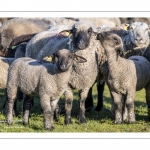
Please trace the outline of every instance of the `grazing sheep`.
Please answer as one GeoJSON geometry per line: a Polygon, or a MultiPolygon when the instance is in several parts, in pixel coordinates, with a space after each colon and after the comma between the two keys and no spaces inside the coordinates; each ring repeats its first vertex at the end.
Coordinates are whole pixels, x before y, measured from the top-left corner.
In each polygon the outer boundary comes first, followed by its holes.
{"type": "MultiPolygon", "coordinates": [[[[68,86],[68,82],[72,73],[72,67],[73,59],[75,59],[78,63],[82,63],[86,62],[86,59],[77,55],[72,53],[71,51],[66,49],[61,49],[63,50],[60,50],[55,53],[55,57],[54,64],[50,63],[43,62],[39,63],[34,59],[28,58],[20,58],[13,62],[10,67],[8,75],[7,89],[8,99],[6,107],[6,119],[8,123],[8,124],[12,124],[12,117],[13,119],[12,112],[12,108],[16,95],[18,88],[24,93],[29,96],[33,94],[38,94],[40,97],[40,101],[43,112],[44,118],[44,128],[50,130],[54,129],[53,128],[53,114],[57,103],[60,97],[64,92],[68,86]]],[[[28,124],[29,115],[29,111],[30,109],[28,105],[28,101],[24,101],[23,112],[23,124],[28,124]]]]}
{"type": "MultiPolygon", "coordinates": [[[[107,77],[105,77],[107,83],[110,90],[111,96],[113,101],[115,117],[115,123],[121,123],[127,119],[129,123],[134,123],[135,121],[134,106],[134,100],[136,91],[138,91],[144,88],[146,89],[146,99],[148,107],[148,109],[150,108],[150,101],[149,103],[150,95],[149,91],[150,89],[150,64],[147,59],[142,56],[132,56],[128,59],[123,58],[118,55],[123,52],[123,44],[121,39],[118,35],[114,34],[104,33],[102,33],[97,35],[98,40],[101,42],[105,50],[107,58],[108,68],[108,72],[107,77]],[[125,112],[127,107],[127,118],[125,112]]],[[[148,111],[149,119],[150,117],[150,113],[149,113],[149,109],[148,111]]]]}
{"type": "MultiPolygon", "coordinates": [[[[148,31],[149,27],[146,23],[142,22],[134,22],[128,25],[129,26],[123,25],[123,28],[122,25],[121,25],[114,28],[109,27],[105,25],[98,27],[94,30],[96,33],[100,33],[105,32],[114,33],[118,35],[122,38],[123,42],[124,50],[124,57],[127,58],[128,58],[133,55],[143,55],[143,54],[148,57],[145,57],[150,59],[150,55],[148,55],[148,50],[146,50],[149,44],[149,35],[148,31]],[[123,29],[124,27],[129,29],[127,31],[123,29]],[[145,51],[145,55],[144,53],[145,51]]],[[[103,81],[102,84],[98,83],[97,85],[98,97],[97,105],[95,109],[93,110],[99,111],[102,109],[103,105],[103,92],[105,83],[103,81]]],[[[92,87],[89,91],[88,96],[86,100],[86,110],[89,111],[93,108],[92,87]]]]}
{"type": "Polygon", "coordinates": [[[40,32],[46,30],[48,26],[49,25],[41,20],[29,19],[11,19],[9,20],[4,23],[3,24],[0,28],[0,48],[1,56],[5,56],[6,51],[13,39],[21,35],[26,34],[30,34],[40,32]]]}

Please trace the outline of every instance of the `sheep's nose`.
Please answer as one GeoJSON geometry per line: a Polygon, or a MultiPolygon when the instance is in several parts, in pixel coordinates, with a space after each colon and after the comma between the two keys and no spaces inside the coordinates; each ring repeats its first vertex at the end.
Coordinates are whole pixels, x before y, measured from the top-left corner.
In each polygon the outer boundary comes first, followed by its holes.
{"type": "Polygon", "coordinates": [[[64,64],[62,64],[60,65],[61,69],[65,69],[66,67],[66,65],[64,64]]]}
{"type": "Polygon", "coordinates": [[[79,42],[79,44],[84,44],[84,40],[82,38],[79,42]]]}

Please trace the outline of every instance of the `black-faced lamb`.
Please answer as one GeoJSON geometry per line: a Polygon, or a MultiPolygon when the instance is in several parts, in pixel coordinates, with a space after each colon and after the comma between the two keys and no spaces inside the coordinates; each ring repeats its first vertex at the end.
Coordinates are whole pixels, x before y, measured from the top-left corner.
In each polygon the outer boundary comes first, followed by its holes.
{"type": "MultiPolygon", "coordinates": [[[[128,120],[130,124],[135,122],[134,104],[134,100],[136,91],[138,91],[144,88],[146,89],[146,99],[148,107],[149,110],[150,106],[150,101],[149,103],[150,96],[149,92],[150,88],[150,64],[147,59],[142,56],[132,56],[128,59],[123,58],[118,55],[123,52],[123,44],[121,39],[118,35],[114,34],[104,33],[100,33],[102,34],[98,34],[98,38],[102,44],[105,50],[107,58],[108,68],[108,74],[106,78],[105,78],[107,83],[110,90],[111,96],[113,101],[115,118],[115,123],[122,123],[122,121],[128,120]],[[126,107],[127,109],[127,117],[126,114],[126,107]]],[[[150,114],[148,109],[148,116],[150,116],[150,114]]]]}
{"type": "MultiPolygon", "coordinates": [[[[53,114],[57,103],[61,95],[64,93],[68,86],[68,82],[72,73],[72,68],[73,60],[77,61],[79,63],[86,62],[86,59],[75,54],[69,50],[65,49],[64,49],[57,51],[54,55],[54,64],[50,63],[42,62],[38,63],[35,59],[29,58],[20,58],[14,61],[11,65],[9,69],[7,84],[7,88],[8,100],[6,106],[6,119],[8,124],[12,124],[13,120],[12,110],[14,102],[15,97],[16,99],[17,90],[19,89],[24,93],[30,97],[33,94],[38,94],[40,98],[40,101],[43,112],[44,120],[44,128],[50,130],[54,129],[53,124],[53,114]]],[[[24,101],[23,108],[23,124],[28,124],[29,118],[29,113],[30,109],[28,105],[29,97],[28,99],[24,101]]]]}

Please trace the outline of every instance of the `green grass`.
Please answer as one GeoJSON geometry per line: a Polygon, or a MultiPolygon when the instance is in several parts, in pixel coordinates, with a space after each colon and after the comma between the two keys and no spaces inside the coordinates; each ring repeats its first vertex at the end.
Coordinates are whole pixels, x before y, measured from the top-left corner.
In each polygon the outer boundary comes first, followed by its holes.
{"type": "MultiPolygon", "coordinates": [[[[145,98],[145,92],[143,88],[143,90],[136,93],[135,103],[135,107],[136,123],[134,124],[127,124],[127,123],[116,125],[118,124],[114,124],[114,120],[111,119],[111,111],[110,113],[111,105],[111,101],[109,91],[107,86],[105,86],[104,95],[104,107],[102,111],[98,112],[93,111],[91,112],[86,112],[86,116],[87,122],[86,124],[80,124],[77,119],[79,107],[78,104],[78,98],[76,90],[74,93],[74,98],[72,114],[72,121],[73,123],[69,125],[64,125],[64,114],[61,114],[58,122],[55,121],[54,124],[55,129],[51,132],[65,133],[63,132],[77,132],[75,133],[81,132],[79,133],[102,132],[106,133],[115,132],[115,133],[122,132],[122,133],[129,132],[150,132],[150,123],[148,120],[147,114],[147,110],[145,98]]],[[[36,97],[34,106],[31,110],[31,116],[29,125],[25,126],[22,125],[22,102],[18,102],[18,107],[17,107],[20,113],[19,117],[14,117],[14,121],[13,125],[8,126],[6,123],[2,122],[0,124],[0,132],[27,132],[31,133],[38,132],[49,132],[51,131],[44,130],[43,121],[43,115],[42,115],[38,97],[37,99],[36,97]]],[[[0,96],[0,109],[4,103],[5,97],[3,94],[3,91],[1,91],[0,96]]],[[[94,86],[93,94],[94,98],[94,105],[96,106],[97,101],[97,97],[96,86],[94,86]]],[[[4,121],[5,119],[4,112],[2,109],[0,112],[0,121],[4,121]]],[[[64,109],[64,105],[63,96],[60,102],[60,104],[63,111],[64,109]]]]}

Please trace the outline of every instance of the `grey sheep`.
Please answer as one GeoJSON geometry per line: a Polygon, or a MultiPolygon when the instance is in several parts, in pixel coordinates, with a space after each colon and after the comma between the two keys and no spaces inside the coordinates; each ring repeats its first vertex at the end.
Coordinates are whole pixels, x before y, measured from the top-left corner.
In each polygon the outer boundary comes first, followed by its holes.
{"type": "Polygon", "coordinates": [[[48,26],[49,25],[41,20],[29,19],[11,19],[7,21],[0,27],[0,52],[2,56],[5,56],[6,51],[13,39],[21,35],[26,34],[30,34],[40,32],[46,30],[48,26]]]}
{"type": "MultiPolygon", "coordinates": [[[[98,34],[98,38],[102,44],[105,50],[107,58],[108,68],[108,72],[106,77],[105,75],[105,79],[107,83],[110,90],[111,95],[113,102],[115,118],[115,123],[122,123],[122,121],[124,121],[128,120],[130,124],[135,122],[134,104],[134,100],[136,91],[138,91],[144,88],[146,89],[146,101],[148,106],[148,110],[150,107],[150,101],[149,103],[150,96],[149,92],[150,88],[150,64],[147,59],[142,56],[132,56],[127,59],[123,58],[118,55],[123,52],[123,44],[121,39],[118,35],[114,34],[104,33],[102,34],[98,34]]],[[[148,115],[150,118],[150,111],[149,109],[148,111],[148,115]]]]}
{"type": "MultiPolygon", "coordinates": [[[[54,129],[53,122],[53,114],[57,103],[60,97],[65,91],[68,85],[68,82],[72,73],[72,67],[73,59],[74,59],[79,63],[86,62],[86,59],[77,55],[72,53],[71,51],[66,49],[62,49],[62,50],[57,51],[54,56],[54,60],[53,64],[51,63],[44,62],[38,63],[35,59],[29,58],[20,58],[15,60],[11,65],[9,69],[7,84],[7,88],[8,100],[6,104],[6,119],[8,124],[12,124],[13,120],[12,109],[14,102],[15,97],[16,99],[17,90],[19,89],[24,93],[29,96],[32,96],[32,94],[36,94],[39,95],[40,99],[41,106],[43,111],[44,121],[44,128],[50,130],[54,129]]],[[[29,99],[24,101],[23,108],[23,124],[28,124],[29,119],[29,115],[30,109],[28,105],[28,104],[29,99]]]]}

